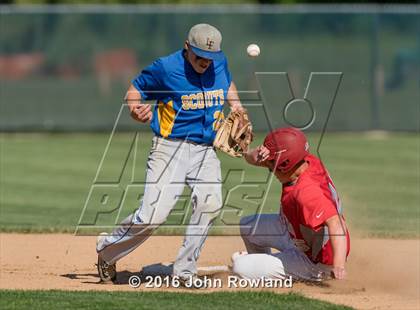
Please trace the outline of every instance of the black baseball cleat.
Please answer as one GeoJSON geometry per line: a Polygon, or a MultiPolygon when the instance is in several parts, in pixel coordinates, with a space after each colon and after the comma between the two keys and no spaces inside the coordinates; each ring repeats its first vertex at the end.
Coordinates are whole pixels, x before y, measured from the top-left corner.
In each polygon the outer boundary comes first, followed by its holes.
{"type": "Polygon", "coordinates": [[[98,255],[97,269],[101,282],[111,282],[115,283],[116,281],[117,275],[116,268],[116,264],[109,264],[107,263],[98,255]]]}
{"type": "MultiPolygon", "coordinates": [[[[114,284],[116,281],[117,276],[116,269],[116,264],[109,264],[106,262],[98,255],[97,268],[98,274],[101,280],[101,282],[111,282],[111,280],[114,284]]],[[[96,242],[96,247],[97,251],[103,248],[103,244],[105,240],[109,233],[103,232],[98,235],[96,242]]]]}

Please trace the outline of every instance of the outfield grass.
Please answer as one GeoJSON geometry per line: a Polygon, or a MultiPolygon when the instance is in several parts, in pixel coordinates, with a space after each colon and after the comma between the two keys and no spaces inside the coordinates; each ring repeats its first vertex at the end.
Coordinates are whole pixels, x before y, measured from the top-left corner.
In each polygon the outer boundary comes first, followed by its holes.
{"type": "MultiPolygon", "coordinates": [[[[55,231],[74,232],[109,138],[108,134],[0,134],[0,200],[1,206],[0,231],[55,231]]],[[[342,199],[346,216],[351,229],[365,235],[406,238],[420,236],[419,227],[420,184],[419,177],[419,135],[406,133],[378,135],[370,135],[362,133],[327,133],[320,148],[321,156],[335,182],[342,199]]],[[[230,190],[223,217],[224,223],[235,224],[241,215],[254,213],[262,203],[265,191],[269,190],[262,212],[278,212],[281,186],[275,181],[270,188],[265,184],[270,175],[266,170],[246,165],[244,161],[220,155],[224,180],[224,198],[230,190]],[[237,183],[243,186],[235,189],[237,183]]],[[[116,183],[123,189],[129,184],[137,183],[127,195],[122,211],[115,210],[98,218],[98,224],[111,224],[118,221],[136,208],[141,192],[141,183],[144,179],[144,167],[152,135],[141,133],[138,145],[136,158],[130,157],[120,179],[119,177],[133,137],[133,133],[120,133],[112,141],[97,181],[116,183]]],[[[170,215],[169,223],[186,222],[182,209],[186,203],[181,201],[177,206],[178,211],[170,215]]],[[[320,136],[312,133],[309,137],[314,153],[320,136]]],[[[92,219],[92,215],[88,211],[84,217],[85,223],[92,219]]],[[[263,135],[258,135],[254,145],[261,141],[263,135]]],[[[165,228],[167,234],[173,230],[165,228]]],[[[186,188],[186,197],[190,194],[186,188]]]]}
{"type": "Polygon", "coordinates": [[[273,309],[350,309],[350,307],[335,305],[329,303],[307,298],[295,293],[284,294],[280,294],[265,292],[223,292],[203,294],[192,293],[128,292],[78,292],[56,291],[12,291],[4,290],[0,292],[0,309],[20,309],[24,308],[37,309],[100,309],[100,310],[121,308],[126,309],[225,309],[273,309]]]}

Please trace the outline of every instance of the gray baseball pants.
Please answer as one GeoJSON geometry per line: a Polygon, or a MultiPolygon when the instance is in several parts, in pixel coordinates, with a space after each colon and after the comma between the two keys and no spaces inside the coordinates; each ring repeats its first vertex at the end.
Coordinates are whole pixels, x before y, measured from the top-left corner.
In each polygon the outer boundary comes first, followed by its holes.
{"type": "Polygon", "coordinates": [[[183,244],[174,263],[174,275],[185,277],[196,274],[197,270],[196,264],[210,227],[213,221],[220,212],[222,205],[221,176],[220,163],[213,146],[200,145],[185,141],[164,139],[159,137],[153,137],[152,146],[147,163],[146,182],[143,198],[137,211],[128,217],[98,246],[97,251],[103,260],[110,264],[114,263],[131,252],[144,242],[158,226],[164,223],[182,193],[186,184],[192,189],[191,200],[193,211],[186,233],[183,244]]]}
{"type": "Polygon", "coordinates": [[[237,256],[233,261],[233,272],[246,279],[257,279],[261,278],[282,279],[291,276],[295,279],[309,281],[317,281],[329,272],[329,267],[321,264],[314,264],[301,250],[297,248],[288,231],[288,224],[283,214],[262,214],[245,217],[241,219],[241,236],[245,244],[248,254],[237,256]],[[272,255],[271,249],[275,249],[280,251],[272,255]]]}

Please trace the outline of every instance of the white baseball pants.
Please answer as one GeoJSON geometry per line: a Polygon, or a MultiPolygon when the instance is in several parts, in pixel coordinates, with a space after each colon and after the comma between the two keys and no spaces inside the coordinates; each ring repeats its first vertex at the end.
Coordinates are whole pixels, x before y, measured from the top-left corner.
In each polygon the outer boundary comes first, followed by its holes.
{"type": "Polygon", "coordinates": [[[170,212],[183,192],[186,183],[192,191],[191,197],[193,212],[188,226],[183,244],[179,252],[174,265],[174,275],[186,277],[197,273],[196,263],[212,222],[218,215],[222,206],[221,176],[220,163],[213,146],[200,145],[185,141],[164,139],[159,137],[154,137],[149,157],[147,162],[146,181],[144,195],[139,208],[134,214],[127,217],[113,233],[105,238],[104,242],[98,245],[97,252],[107,263],[114,263],[135,249],[145,241],[157,227],[165,222],[170,212]]]}

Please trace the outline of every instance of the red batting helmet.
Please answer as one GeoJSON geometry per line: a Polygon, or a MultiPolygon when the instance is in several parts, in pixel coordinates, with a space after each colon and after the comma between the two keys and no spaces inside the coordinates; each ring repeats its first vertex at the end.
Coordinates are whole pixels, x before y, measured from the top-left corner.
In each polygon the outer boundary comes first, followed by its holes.
{"type": "Polygon", "coordinates": [[[290,127],[285,128],[279,128],[269,133],[266,137],[263,144],[270,152],[268,160],[278,160],[277,165],[277,169],[284,173],[288,172],[297,164],[305,158],[309,153],[309,145],[303,132],[297,129],[290,127]]]}

